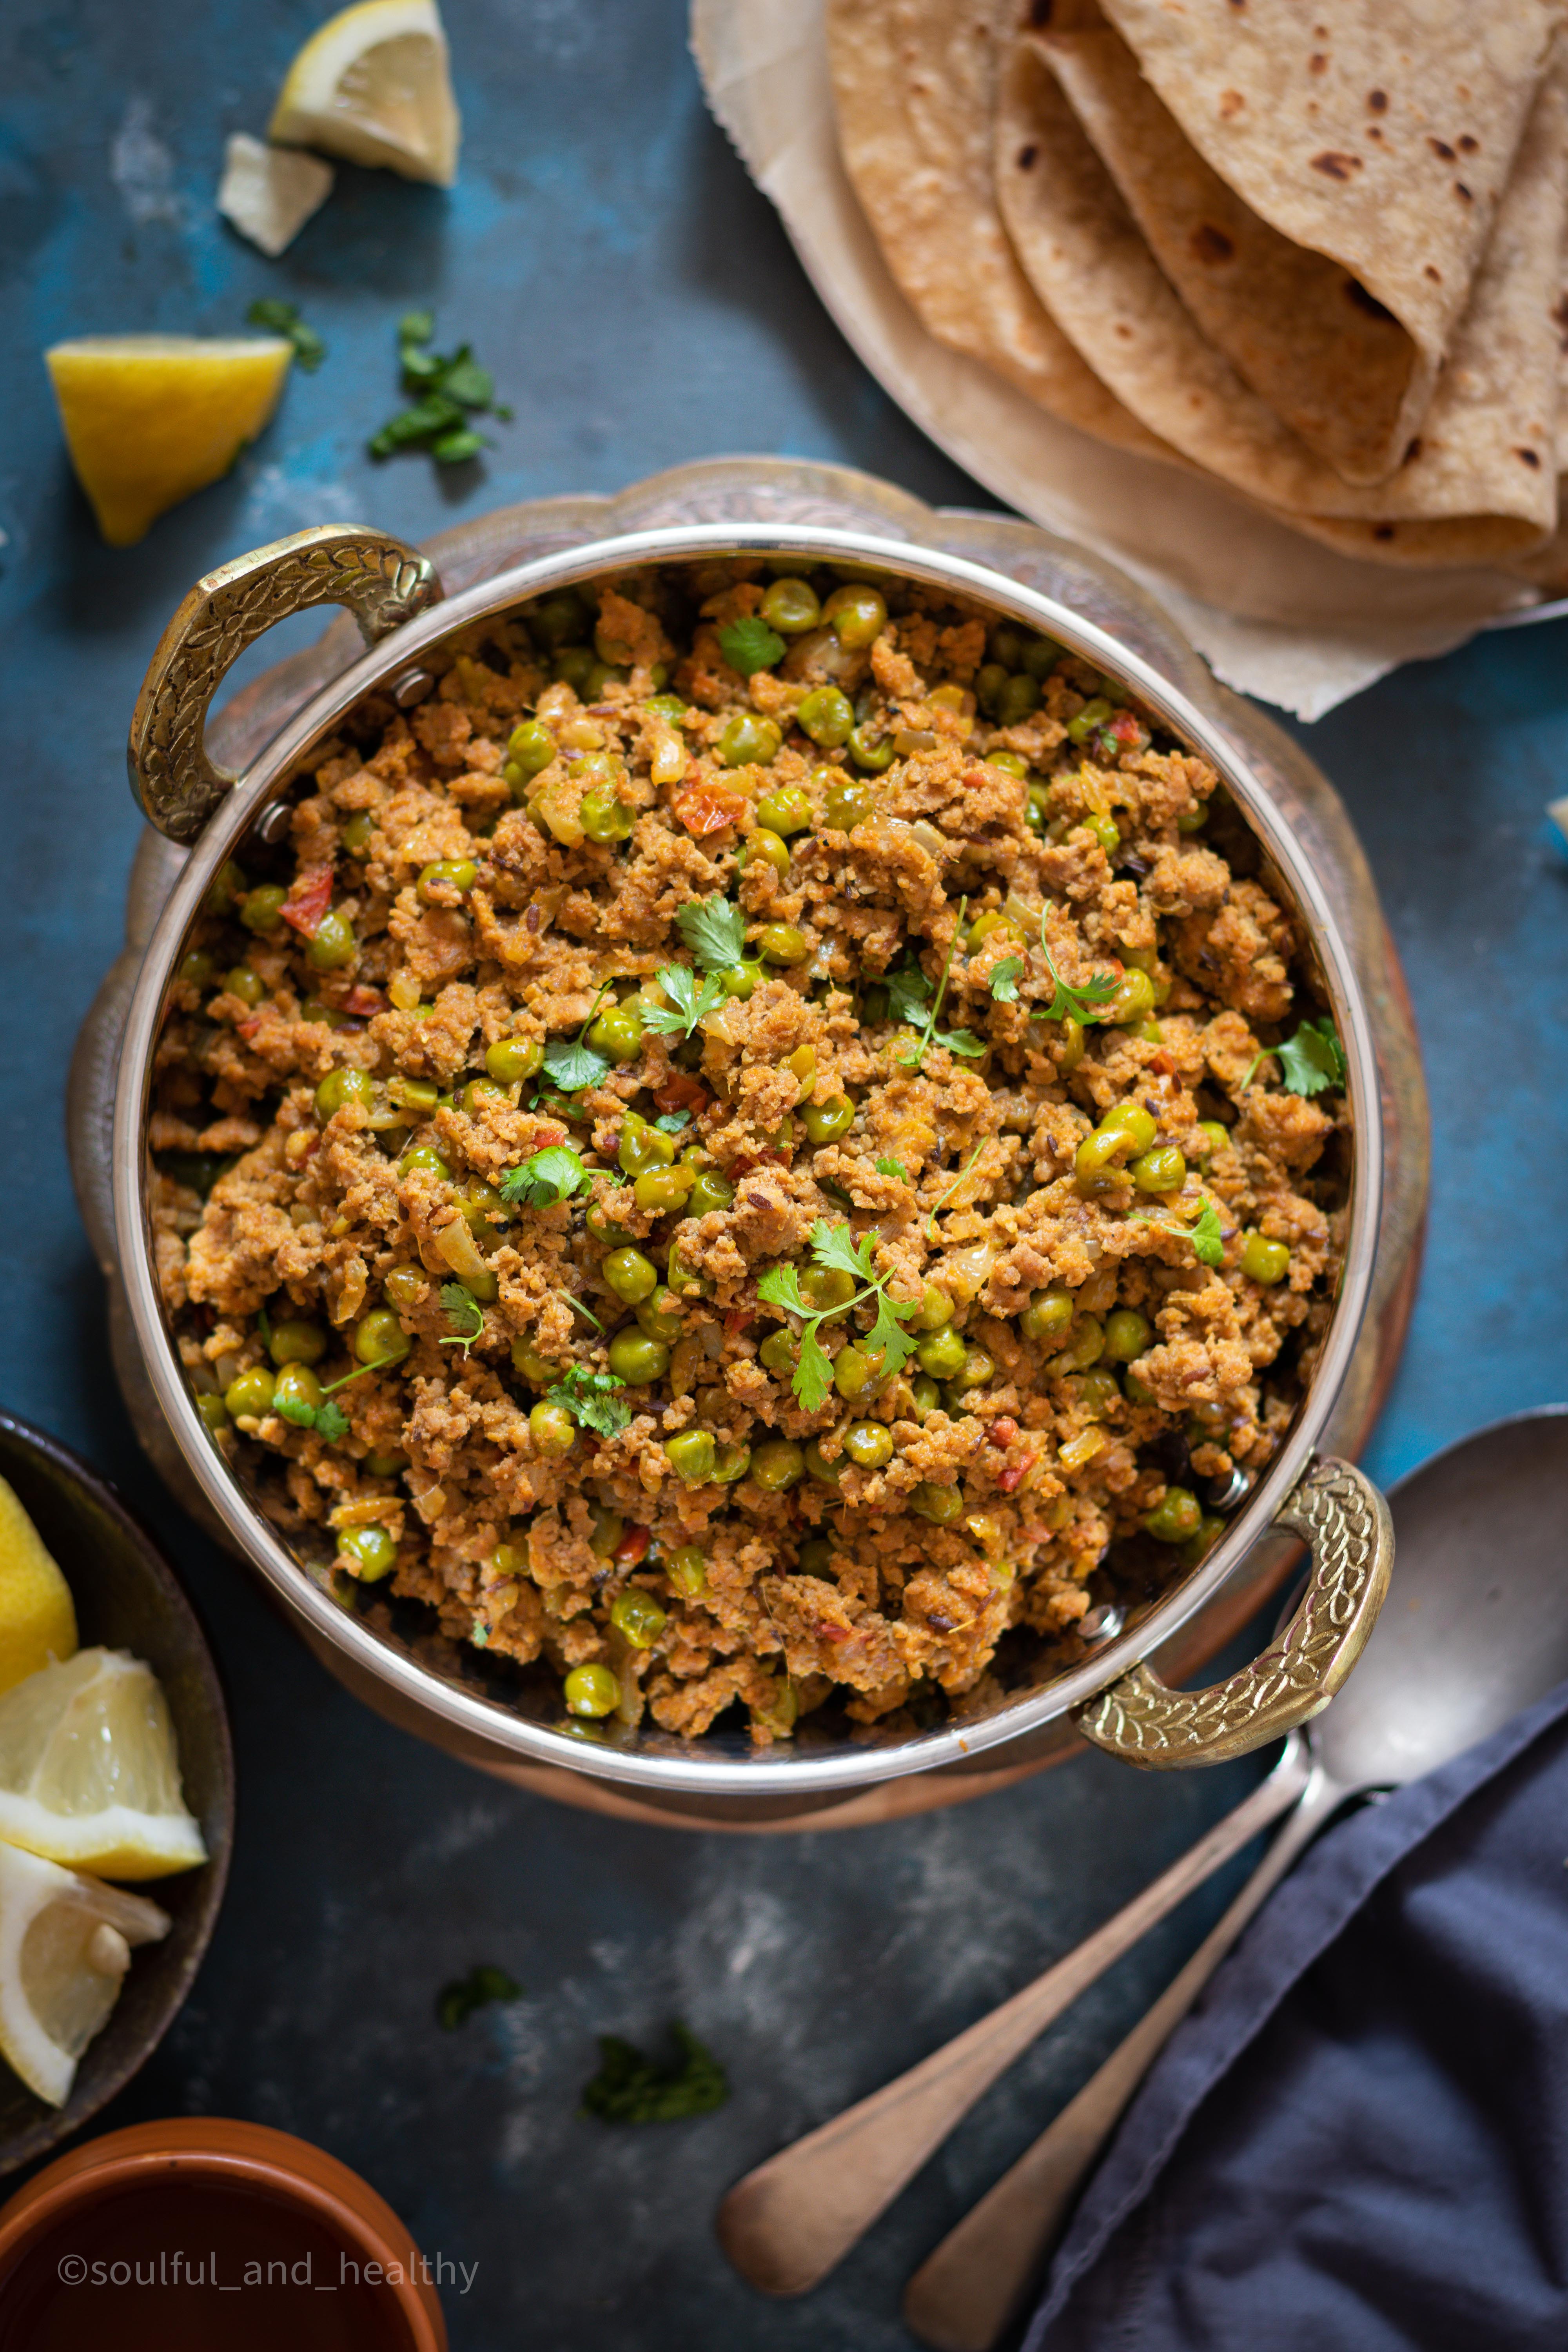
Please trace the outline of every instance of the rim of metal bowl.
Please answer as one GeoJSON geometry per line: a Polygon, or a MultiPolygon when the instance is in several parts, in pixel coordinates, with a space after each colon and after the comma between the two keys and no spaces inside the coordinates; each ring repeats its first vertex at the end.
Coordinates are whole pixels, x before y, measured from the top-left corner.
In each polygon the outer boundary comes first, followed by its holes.
{"type": "Polygon", "coordinates": [[[1345,1377],[1366,1306],[1381,1199],[1383,1154],[1376,1057],[1352,965],[1322,887],[1231,736],[1130,648],[1068,607],[973,561],[850,530],[724,522],[627,532],[525,562],[432,607],[353,662],[287,724],[236,785],[198,841],[148,946],[127,1020],[115,1105],[112,1177],[115,1221],[129,1307],[156,1396],[189,1465],[226,1527],[291,1605],[361,1668],[457,1728],[534,1763],[569,1768],[608,1780],[694,1795],[756,1798],[858,1787],[961,1761],[1032,1733],[1100,1692],[1179,1631],[1219,1591],[1307,1467],[1324,1418],[1345,1377]],[[916,1734],[897,1745],[850,1746],[798,1757],[784,1743],[747,1759],[627,1751],[580,1739],[452,1683],[388,1647],[312,1580],[247,1498],[208,1437],[179,1367],[156,1290],[144,1193],[145,1129],[152,1054],[174,957],[214,872],[279,785],[364,693],[417,663],[420,654],[459,628],[553,587],[657,562],[762,552],[846,560],[969,594],[1036,627],[1126,681],[1174,733],[1215,765],[1305,915],[1346,1055],[1354,1146],[1347,1249],[1329,1331],[1308,1398],[1283,1445],[1214,1552],[1135,1625],[1079,1665],[979,1718],[916,1734]]]}

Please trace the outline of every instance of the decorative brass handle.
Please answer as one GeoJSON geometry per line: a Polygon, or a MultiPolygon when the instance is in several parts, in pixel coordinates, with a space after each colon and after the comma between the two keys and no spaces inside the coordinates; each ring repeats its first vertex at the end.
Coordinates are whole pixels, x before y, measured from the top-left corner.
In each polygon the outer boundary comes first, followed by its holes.
{"type": "Polygon", "coordinates": [[[184,843],[194,840],[237,777],[215,765],[205,749],[204,733],[208,707],[225,674],[248,646],[279,620],[318,604],[336,602],[349,607],[369,646],[442,597],[442,587],[433,566],[416,550],[389,535],[361,525],[330,525],[301,531],[237,559],[201,579],[184,599],[159,643],[137,700],[130,734],[128,761],[132,794],[150,821],[169,838],[184,843]]]}
{"type": "Polygon", "coordinates": [[[1258,1659],[1226,1681],[1194,1692],[1173,1691],[1142,1664],[1079,1710],[1077,1726],[1092,1743],[1142,1769],[1165,1769],[1223,1763],[1288,1732],[1320,1712],[1342,1685],[1365,1645],[1386,1592],[1393,1564],[1394,1538],[1389,1507],[1379,1491],[1351,1464],[1323,1457],[1308,1470],[1274,1521],[1308,1540],[1313,1559],[1306,1591],[1287,1628],[1258,1659]]]}

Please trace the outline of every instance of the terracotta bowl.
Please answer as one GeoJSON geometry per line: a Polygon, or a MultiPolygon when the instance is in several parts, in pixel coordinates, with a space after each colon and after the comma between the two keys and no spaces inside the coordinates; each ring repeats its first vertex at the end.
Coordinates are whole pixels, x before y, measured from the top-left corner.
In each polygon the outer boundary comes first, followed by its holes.
{"type": "Polygon", "coordinates": [[[174,1721],[186,1801],[199,1822],[210,1859],[202,1868],[147,1884],[145,1890],[173,1918],[171,1935],[137,1951],[111,2019],[83,2053],[70,2097],[58,2111],[46,2106],[0,2062],[0,2175],[34,2161],[79,2128],[124,2086],[160,2042],[189,1991],[216,1923],[226,1879],[232,1842],[234,1768],[226,1709],[212,1656],[193,1606],[162,1552],[110,1485],[53,1436],[0,1413],[0,1465],[70,1584],[82,1643],[127,1650],[147,1662],[163,1687],[174,1721]]]}
{"type": "Polygon", "coordinates": [[[448,2341],[437,2294],[406,2226],[362,2177],[310,2142],[259,2125],[227,2119],[184,2119],[145,2123],[102,2137],[55,2161],[0,2209],[0,2347],[116,2344],[123,2352],[205,2342],[247,2352],[254,2345],[341,2346],[342,2352],[446,2352],[448,2341]],[[247,2264],[275,2271],[276,2284],[247,2283],[247,2264]]]}

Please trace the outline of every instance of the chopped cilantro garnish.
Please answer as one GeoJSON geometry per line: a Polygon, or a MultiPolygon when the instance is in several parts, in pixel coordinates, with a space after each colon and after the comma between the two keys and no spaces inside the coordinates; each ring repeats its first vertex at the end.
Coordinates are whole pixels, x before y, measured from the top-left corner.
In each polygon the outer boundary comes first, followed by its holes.
{"type": "Polygon", "coordinates": [[[905,1183],[911,1181],[908,1171],[898,1158],[891,1156],[884,1156],[877,1159],[875,1165],[877,1172],[905,1183]]]}
{"type": "Polygon", "coordinates": [[[680,1133],[689,1123],[692,1114],[689,1108],[660,1114],[654,1123],[659,1130],[672,1135],[680,1133]]]}
{"type": "Polygon", "coordinates": [[[553,1041],[544,1048],[542,1067],[551,1081],[564,1093],[573,1093],[595,1085],[606,1076],[610,1066],[605,1058],[579,1041],[553,1041]]]}
{"type": "Polygon", "coordinates": [[[327,1444],[336,1443],[348,1433],[350,1424],[347,1417],[329,1396],[318,1406],[313,1407],[303,1399],[287,1395],[274,1398],[273,1409],[279,1416],[296,1426],[313,1429],[327,1444]]]}
{"type": "Polygon", "coordinates": [[[1046,915],[1041,910],[1040,944],[1056,992],[1050,1006],[1036,1018],[1055,1021],[1072,1019],[1084,1026],[1107,1021],[1110,1016],[1102,1007],[1118,994],[1120,983],[1111,975],[1098,973],[1080,990],[1065,983],[1057,969],[1046,939],[1046,915]]]}
{"type": "Polygon", "coordinates": [[[701,1020],[725,1000],[722,982],[712,976],[699,982],[690,968],[679,965],[663,967],[658,975],[658,985],[672,1002],[668,1005],[653,1003],[642,1007],[642,1026],[660,1034],[690,1036],[701,1020]]]}
{"type": "Polygon", "coordinates": [[[320,333],[303,322],[296,305],[276,297],[261,297],[250,303],[246,312],[247,322],[281,336],[290,342],[301,370],[313,373],[326,355],[327,346],[320,333]]]}
{"type": "Polygon", "coordinates": [[[467,344],[447,356],[426,349],[434,333],[434,317],[426,311],[405,314],[398,327],[400,368],[404,388],[412,397],[409,404],[384,424],[367,444],[371,457],[381,459],[405,448],[426,447],[439,464],[458,463],[478,455],[485,445],[468,419],[483,413],[506,420],[511,412],[495,404],[492,374],[477,362],[467,344]]]}
{"type": "Polygon", "coordinates": [[[563,1289],[558,1293],[574,1311],[581,1315],[595,1328],[603,1335],[605,1328],[592,1309],[573,1292],[563,1289]]]}
{"type": "Polygon", "coordinates": [[[990,975],[990,989],[994,999],[998,1003],[1010,1003],[1017,1000],[1017,982],[1026,970],[1024,960],[1016,956],[1010,956],[998,962],[990,975]]]}
{"type": "Polygon", "coordinates": [[[883,1371],[895,1374],[913,1352],[915,1342],[900,1328],[900,1320],[914,1313],[915,1302],[892,1302],[886,1294],[887,1277],[876,1274],[869,1234],[856,1242],[847,1223],[833,1226],[819,1219],[811,1229],[811,1255],[817,1267],[846,1272],[864,1286],[840,1306],[815,1311],[804,1301],[794,1265],[777,1265],[765,1272],[757,1285],[760,1298],[801,1318],[805,1325],[792,1385],[795,1395],[808,1413],[819,1409],[833,1387],[831,1362],[816,1336],[825,1321],[847,1313],[871,1297],[878,1301],[876,1319],[863,1344],[868,1352],[884,1351],[883,1371]]]}
{"type": "Polygon", "coordinates": [[[439,1296],[450,1327],[449,1336],[441,1338],[437,1345],[462,1345],[468,1353],[473,1341],[483,1334],[484,1323],[483,1315],[478,1301],[466,1285],[458,1280],[441,1285],[439,1296]]]}
{"type": "Polygon", "coordinates": [[[741,909],[719,894],[702,900],[689,902],[679,910],[676,919],[678,929],[700,967],[711,972],[731,968],[741,961],[744,951],[745,922],[741,909]]]}
{"type": "MultiPolygon", "coordinates": [[[[895,1058],[907,1069],[920,1069],[926,1052],[933,1043],[963,1056],[979,1057],[987,1050],[984,1042],[968,1031],[944,1032],[935,1026],[946,991],[951,967],[963,925],[967,898],[960,900],[957,919],[943,963],[937,990],[918,1037],[899,1042],[894,1047],[895,1058]]],[[[919,969],[890,974],[887,982],[894,1020],[916,1026],[919,1009],[931,994],[930,984],[919,969]]]]}
{"type": "Polygon", "coordinates": [[[555,1146],[538,1151],[520,1165],[507,1171],[500,1186],[502,1199],[510,1204],[538,1208],[552,1206],[570,1198],[588,1182],[588,1171],[575,1153],[565,1146],[555,1146]]]}
{"type": "Polygon", "coordinates": [[[1259,1064],[1272,1054],[1281,1066],[1282,1088],[1308,1098],[1331,1087],[1343,1086],[1349,1066],[1331,1019],[1325,1017],[1319,1021],[1303,1020],[1294,1036],[1275,1046],[1261,1048],[1249,1068],[1239,1091],[1245,1092],[1251,1084],[1259,1064]]]}
{"type": "Polygon", "coordinates": [[[712,2111],[726,2103],[731,2092],[723,2069],[690,2031],[678,2021],[671,2032],[681,2056],[675,2064],[658,2064],[619,2036],[600,2036],[601,2070],[583,2089],[583,2112],[607,2122],[635,2124],[677,2120],[712,2111]]]}
{"type": "Polygon", "coordinates": [[[1212,1267],[1221,1265],[1224,1256],[1224,1242],[1221,1223],[1216,1211],[1212,1202],[1205,1201],[1201,1214],[1189,1234],[1195,1253],[1201,1262],[1212,1267]]]}
{"type": "Polygon", "coordinates": [[[508,1973],[493,1966],[477,1966],[463,1979],[456,1979],[443,1987],[437,1998],[436,2015],[442,2029],[452,2032],[464,2024],[478,2010],[491,2003],[512,2001],[521,1997],[521,1988],[508,1973]]]}
{"type": "Polygon", "coordinates": [[[719,642],[726,662],[742,676],[748,677],[757,671],[771,668],[785,653],[784,640],[758,616],[743,618],[719,629],[719,642]]]}
{"type": "Polygon", "coordinates": [[[348,1418],[333,1400],[328,1399],[315,1410],[315,1426],[317,1433],[327,1443],[336,1443],[348,1433],[350,1426],[348,1418]]]}
{"type": "Polygon", "coordinates": [[[632,1412],[618,1393],[626,1384],[616,1376],[574,1364],[546,1392],[546,1401],[564,1407],[582,1426],[604,1437],[612,1437],[629,1425],[632,1412]]]}

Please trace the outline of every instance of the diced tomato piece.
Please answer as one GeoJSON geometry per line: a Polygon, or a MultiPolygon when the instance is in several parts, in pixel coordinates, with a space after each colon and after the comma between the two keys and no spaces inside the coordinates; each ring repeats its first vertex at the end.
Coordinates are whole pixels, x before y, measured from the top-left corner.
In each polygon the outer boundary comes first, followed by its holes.
{"type": "Polygon", "coordinates": [[[1013,1493],[1023,1479],[1025,1465],[1015,1465],[1003,1470],[998,1475],[997,1484],[1004,1493],[1013,1493]]]}
{"type": "Polygon", "coordinates": [[[616,1564],[625,1567],[635,1567],[643,1559],[648,1550],[650,1540],[650,1528],[645,1525],[637,1524],[626,1528],[623,1536],[615,1547],[612,1556],[616,1564]]]}
{"type": "Polygon", "coordinates": [[[1018,1434],[1018,1426],[1016,1421],[1009,1416],[1003,1415],[998,1417],[990,1423],[986,1433],[989,1444],[1001,1450],[1005,1450],[1018,1434]]]}
{"type": "Polygon", "coordinates": [[[678,1072],[670,1075],[654,1093],[654,1100],[660,1112],[674,1113],[684,1108],[695,1113],[707,1107],[710,1098],[706,1090],[692,1075],[678,1072]]]}
{"type": "Polygon", "coordinates": [[[535,1131],[533,1140],[536,1149],[543,1149],[561,1145],[565,1139],[565,1130],[552,1127],[540,1127],[535,1131]]]}
{"type": "Polygon", "coordinates": [[[357,982],[344,998],[342,1009],[356,1018],[367,1019],[385,1010],[386,999],[377,989],[357,982]]]}
{"type": "Polygon", "coordinates": [[[283,919],[299,932],[307,937],[313,936],[331,902],[333,881],[333,866],[329,863],[305,868],[297,877],[281,909],[283,919]]]}
{"type": "Polygon", "coordinates": [[[236,1024],[237,1034],[247,1042],[252,1040],[263,1025],[265,1016],[257,1012],[236,1024]]]}
{"type": "Polygon", "coordinates": [[[745,796],[729,786],[708,781],[687,789],[674,802],[672,810],[683,826],[695,837],[703,837],[737,825],[752,805],[745,796]]]}

